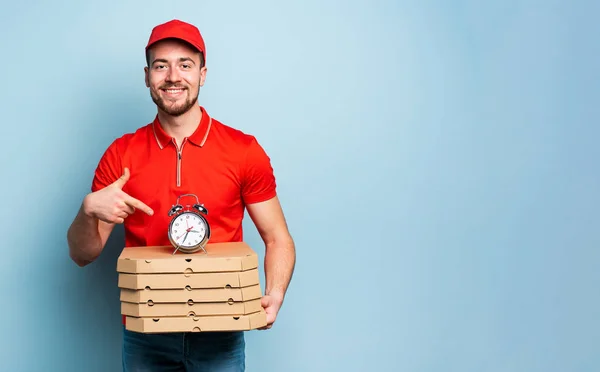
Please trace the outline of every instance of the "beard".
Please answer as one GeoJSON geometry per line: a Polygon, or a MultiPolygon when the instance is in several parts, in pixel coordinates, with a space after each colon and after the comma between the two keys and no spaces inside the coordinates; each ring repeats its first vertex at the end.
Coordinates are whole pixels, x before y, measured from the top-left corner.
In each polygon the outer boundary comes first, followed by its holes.
{"type": "MultiPolygon", "coordinates": [[[[157,93],[152,90],[150,92],[153,102],[163,111],[168,114],[172,116],[179,116],[185,113],[191,109],[197,102],[198,97],[199,93],[199,86],[198,91],[193,95],[188,95],[188,98],[182,103],[178,105],[172,104],[171,101],[161,98],[158,93],[157,93]]],[[[161,89],[175,88],[174,86],[166,86],[158,88],[161,89]]],[[[188,88],[178,87],[176,88],[182,88],[189,93],[190,91],[188,88]]]]}

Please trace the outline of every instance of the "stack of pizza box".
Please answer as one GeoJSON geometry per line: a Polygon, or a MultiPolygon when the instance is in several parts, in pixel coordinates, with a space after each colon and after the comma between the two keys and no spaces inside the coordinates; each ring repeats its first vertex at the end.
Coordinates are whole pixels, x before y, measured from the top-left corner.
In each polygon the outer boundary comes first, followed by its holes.
{"type": "Polygon", "coordinates": [[[262,292],[259,278],[257,254],[244,242],[206,244],[206,252],[201,250],[194,253],[183,253],[170,246],[148,247],[125,247],[117,261],[118,285],[120,289],[121,313],[125,319],[126,330],[144,333],[225,331],[246,331],[266,326],[266,314],[261,305],[262,292]]]}

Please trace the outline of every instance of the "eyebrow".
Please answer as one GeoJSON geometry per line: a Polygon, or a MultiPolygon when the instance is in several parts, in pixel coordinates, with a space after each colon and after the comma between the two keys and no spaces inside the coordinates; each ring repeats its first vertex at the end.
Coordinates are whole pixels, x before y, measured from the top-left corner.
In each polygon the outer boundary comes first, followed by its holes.
{"type": "MultiPolygon", "coordinates": [[[[188,61],[194,64],[195,64],[194,60],[192,58],[188,57],[181,57],[180,59],[179,57],[179,62],[184,62],[188,61]]],[[[168,63],[168,60],[164,59],[156,59],[152,62],[153,66],[155,63],[168,63]]]]}
{"type": "Polygon", "coordinates": [[[182,57],[178,60],[181,62],[183,62],[187,61],[191,62],[195,64],[194,60],[192,58],[188,57],[182,57]]]}

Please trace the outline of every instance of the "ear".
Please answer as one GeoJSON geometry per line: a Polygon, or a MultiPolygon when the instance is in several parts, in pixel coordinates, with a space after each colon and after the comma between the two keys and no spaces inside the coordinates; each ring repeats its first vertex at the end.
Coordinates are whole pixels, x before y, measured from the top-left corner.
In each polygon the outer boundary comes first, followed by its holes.
{"type": "Polygon", "coordinates": [[[146,87],[150,88],[149,81],[149,71],[148,67],[144,67],[145,77],[145,81],[146,87]]]}
{"type": "Polygon", "coordinates": [[[207,67],[205,66],[206,67],[202,67],[200,71],[200,87],[202,87],[204,85],[206,77],[207,71],[207,67]]]}

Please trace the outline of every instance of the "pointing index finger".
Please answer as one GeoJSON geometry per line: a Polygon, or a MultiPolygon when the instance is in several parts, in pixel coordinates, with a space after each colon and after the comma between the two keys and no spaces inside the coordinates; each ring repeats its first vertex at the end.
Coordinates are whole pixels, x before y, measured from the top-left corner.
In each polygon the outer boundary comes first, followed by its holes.
{"type": "Polygon", "coordinates": [[[139,200],[130,196],[127,196],[124,201],[126,204],[134,208],[139,209],[141,210],[149,215],[153,215],[153,210],[148,206],[139,200]]]}

